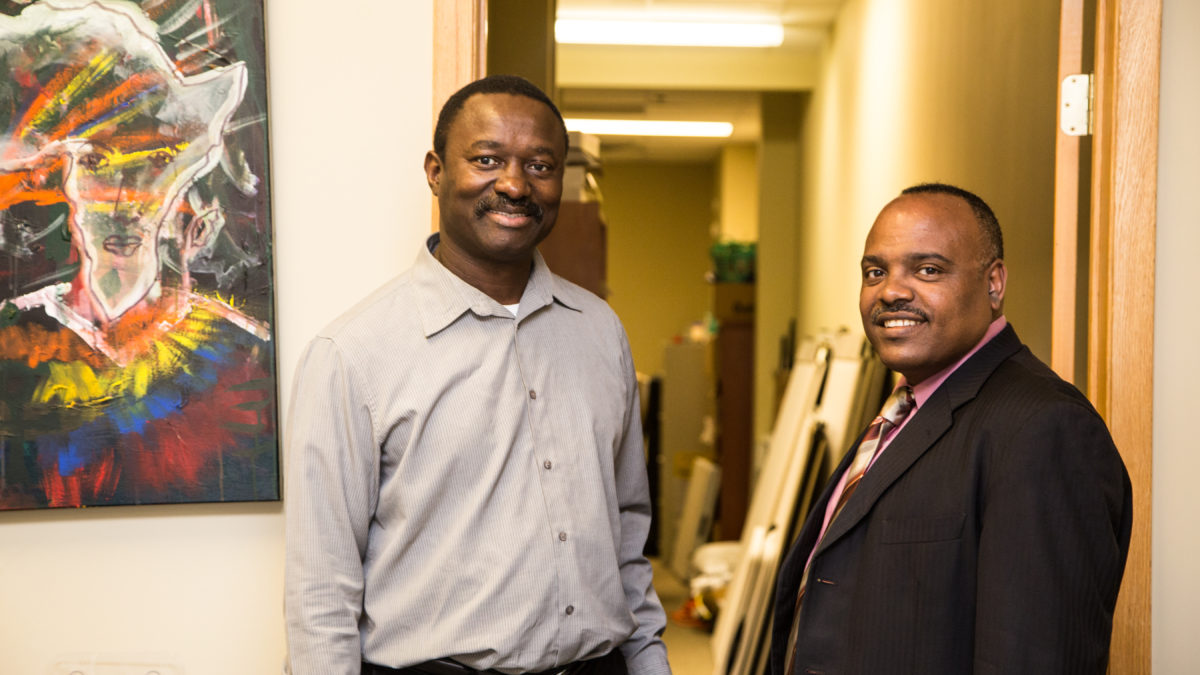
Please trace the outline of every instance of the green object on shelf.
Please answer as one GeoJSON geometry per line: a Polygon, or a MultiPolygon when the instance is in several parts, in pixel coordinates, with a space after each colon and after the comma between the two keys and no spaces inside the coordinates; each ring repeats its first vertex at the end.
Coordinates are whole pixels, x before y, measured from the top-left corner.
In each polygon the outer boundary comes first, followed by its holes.
{"type": "Polygon", "coordinates": [[[756,246],[754,242],[727,241],[714,243],[709,251],[713,261],[714,280],[718,282],[753,282],[755,278],[755,268],[756,246]]]}

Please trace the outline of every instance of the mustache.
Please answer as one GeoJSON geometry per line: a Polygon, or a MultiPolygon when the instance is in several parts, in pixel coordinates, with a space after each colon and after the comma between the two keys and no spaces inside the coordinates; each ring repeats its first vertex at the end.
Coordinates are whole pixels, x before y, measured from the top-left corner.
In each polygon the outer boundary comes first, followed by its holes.
{"type": "Polygon", "coordinates": [[[488,211],[498,211],[530,216],[540,222],[544,216],[544,209],[538,204],[527,198],[514,200],[502,194],[500,195],[492,195],[479,200],[475,208],[475,217],[480,218],[488,211]]]}
{"type": "Polygon", "coordinates": [[[874,324],[880,322],[880,315],[884,313],[905,313],[917,316],[923,320],[927,321],[929,316],[921,309],[906,302],[902,302],[892,305],[884,304],[878,305],[872,310],[871,319],[874,324]]]}

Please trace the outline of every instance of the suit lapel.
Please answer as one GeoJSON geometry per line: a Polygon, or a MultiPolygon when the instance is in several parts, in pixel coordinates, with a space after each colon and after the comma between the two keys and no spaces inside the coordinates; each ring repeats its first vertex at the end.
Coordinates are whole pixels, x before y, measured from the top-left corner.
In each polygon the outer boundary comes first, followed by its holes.
{"type": "Polygon", "coordinates": [[[981,387],[999,365],[1023,347],[1010,324],[957,369],[930,397],[917,411],[909,422],[891,441],[861,481],[855,493],[832,523],[817,548],[817,553],[833,544],[859,523],[871,510],[882,494],[943,436],[952,424],[954,410],[976,397],[981,387]]]}

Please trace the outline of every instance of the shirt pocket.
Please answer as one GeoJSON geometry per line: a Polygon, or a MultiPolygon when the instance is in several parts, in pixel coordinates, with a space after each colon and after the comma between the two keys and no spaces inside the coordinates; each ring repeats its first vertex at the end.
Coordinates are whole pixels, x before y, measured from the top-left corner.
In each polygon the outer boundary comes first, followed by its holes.
{"type": "Polygon", "coordinates": [[[927,543],[956,540],[961,538],[966,516],[965,512],[951,514],[916,518],[884,519],[882,525],[882,544],[902,544],[927,543]]]}

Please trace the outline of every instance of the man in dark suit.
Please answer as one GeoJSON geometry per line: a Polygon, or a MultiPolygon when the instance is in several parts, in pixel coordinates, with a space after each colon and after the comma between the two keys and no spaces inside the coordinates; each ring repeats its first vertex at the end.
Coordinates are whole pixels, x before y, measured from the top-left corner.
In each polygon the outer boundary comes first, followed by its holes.
{"type": "Polygon", "coordinates": [[[804,674],[1105,673],[1112,626],[1112,616],[1128,550],[1131,522],[1131,488],[1125,468],[1102,419],[1079,391],[1056,376],[1022,344],[1002,313],[1006,276],[1000,228],[990,208],[973,193],[940,183],[911,187],[883,209],[868,235],[862,260],[861,311],[864,329],[884,364],[902,375],[897,389],[915,399],[915,408],[885,424],[878,442],[870,430],[842,462],[803,527],[779,574],[770,658],[775,675],[804,674]],[[858,450],[865,447],[862,478],[852,475],[858,450]]]}

